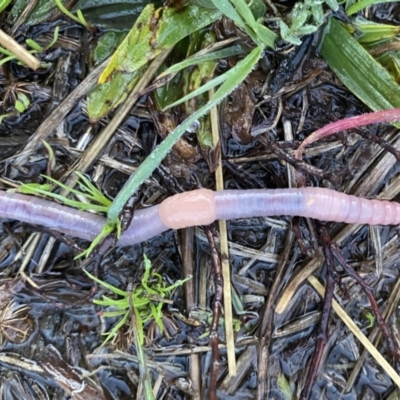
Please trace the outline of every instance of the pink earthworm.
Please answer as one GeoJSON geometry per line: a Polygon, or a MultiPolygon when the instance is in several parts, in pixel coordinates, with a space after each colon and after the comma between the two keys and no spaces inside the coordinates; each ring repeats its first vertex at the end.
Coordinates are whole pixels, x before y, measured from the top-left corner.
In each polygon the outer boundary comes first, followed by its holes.
{"type": "MultiPolygon", "coordinates": [[[[145,241],[169,229],[179,229],[192,226],[209,224],[218,219],[228,220],[233,219],[287,215],[308,217],[326,221],[332,221],[359,224],[380,225],[392,225],[400,223],[400,203],[360,198],[324,188],[306,187],[297,189],[263,189],[214,191],[207,189],[200,189],[171,196],[158,205],[135,211],[131,224],[118,241],[118,245],[125,246],[145,241]]],[[[106,221],[105,217],[99,215],[81,211],[46,200],[25,195],[0,191],[0,218],[16,220],[46,227],[71,236],[92,241],[101,231],[106,221]]]]}

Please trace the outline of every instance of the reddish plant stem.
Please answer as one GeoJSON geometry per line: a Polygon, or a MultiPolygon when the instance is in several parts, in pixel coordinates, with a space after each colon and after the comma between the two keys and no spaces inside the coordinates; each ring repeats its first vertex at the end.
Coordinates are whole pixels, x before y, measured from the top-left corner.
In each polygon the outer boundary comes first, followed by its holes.
{"type": "Polygon", "coordinates": [[[392,109],[364,114],[357,116],[340,120],[329,124],[311,134],[306,140],[305,139],[297,150],[295,155],[297,159],[302,159],[302,152],[304,147],[316,141],[329,136],[335,133],[359,127],[377,123],[392,122],[400,121],[400,109],[392,109]]]}

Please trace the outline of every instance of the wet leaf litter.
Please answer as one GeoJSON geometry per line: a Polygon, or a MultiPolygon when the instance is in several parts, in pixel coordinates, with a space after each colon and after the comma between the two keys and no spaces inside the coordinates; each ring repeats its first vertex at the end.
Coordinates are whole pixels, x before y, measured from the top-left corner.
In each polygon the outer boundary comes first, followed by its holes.
{"type": "MultiPolygon", "coordinates": [[[[221,288],[218,279],[214,290],[210,262],[217,249],[208,244],[201,227],[169,233],[126,249],[118,248],[105,253],[98,268],[99,278],[124,291],[137,286],[144,274],[143,253],[151,260],[153,269],[167,284],[192,274],[191,286],[179,288],[163,306],[162,329],[154,320],[145,323],[147,366],[157,398],[164,392],[175,398],[200,396],[208,388],[224,393],[244,397],[261,392],[259,378],[267,364],[266,383],[272,396],[285,398],[300,390],[299,382],[305,379],[305,367],[310,365],[317,332],[315,318],[307,321],[308,315],[321,310],[321,299],[307,283],[297,286],[291,305],[279,315],[272,314],[266,304],[273,305],[301,280],[291,276],[318,268],[322,252],[337,251],[330,243],[337,245],[344,258],[374,290],[379,308],[395,303],[397,275],[397,227],[348,226],[332,223],[322,227],[312,220],[284,217],[241,219],[228,222],[234,313],[233,326],[239,373],[233,378],[227,373],[223,313],[218,322],[209,318],[214,291],[221,288]],[[209,351],[219,343],[222,345],[212,371],[209,351]],[[260,348],[268,351],[268,357],[255,355],[260,348]]],[[[104,317],[105,310],[94,306],[90,298],[113,295],[86,277],[81,271],[82,263],[92,272],[90,260],[74,261],[74,246],[84,247],[86,243],[56,236],[52,232],[21,224],[13,220],[2,223],[2,290],[5,304],[29,305],[30,309],[10,307],[2,320],[14,323],[14,331],[27,333],[12,336],[9,325],[4,325],[5,367],[21,366],[28,372],[28,366],[8,353],[15,349],[31,362],[31,372],[54,380],[52,385],[40,378],[34,390],[52,395],[60,387],[72,396],[99,396],[94,398],[129,398],[143,394],[140,382],[145,382],[129,323],[122,327],[111,345],[100,346],[105,338],[100,336],[117,322],[104,317]],[[80,366],[92,375],[68,373],[62,385],[47,368],[50,359],[59,371],[80,366]],[[22,241],[30,235],[31,248],[22,241]],[[47,354],[40,360],[40,351],[45,348],[47,354]]],[[[316,43],[310,42],[303,58],[274,94],[268,89],[268,77],[291,50],[290,46],[267,51],[244,84],[258,106],[244,111],[252,114],[253,126],[268,140],[250,139],[239,115],[235,126],[236,100],[242,95],[230,95],[219,110],[232,110],[228,125],[235,127],[236,138],[226,128],[220,138],[226,189],[286,188],[293,180],[287,155],[292,157],[294,167],[300,165],[294,154],[304,137],[333,121],[367,112],[368,108],[347,90],[316,53],[316,43]]],[[[397,199],[397,162],[383,145],[351,131],[340,133],[324,142],[317,142],[304,150],[304,161],[327,175],[309,175],[302,171],[307,185],[330,188],[368,198],[397,199]]],[[[73,105],[62,122],[48,140],[54,155],[45,147],[37,147],[22,164],[13,163],[26,140],[12,142],[3,161],[2,190],[21,183],[44,183],[43,172],[60,180],[109,119],[90,124],[82,101],[73,105]]],[[[383,371],[366,355],[360,375],[347,379],[363,349],[333,312],[328,319],[324,358],[311,391],[312,399],[323,394],[332,399],[345,390],[348,398],[374,393],[389,393],[396,388],[389,379],[380,379],[383,371]]],[[[140,99],[86,174],[110,198],[115,197],[129,174],[133,173],[162,137],[149,109],[150,94],[140,99]]],[[[203,187],[214,188],[214,179],[205,160],[182,159],[174,155],[142,185],[136,208],[147,208],[174,194],[203,187]]],[[[51,78],[56,70],[67,79],[64,83],[73,91],[85,77],[82,62],[88,49],[81,44],[78,51],[59,46],[45,55],[49,63],[65,52],[68,56],[36,75],[14,62],[3,66],[2,92],[9,104],[13,99],[9,86],[10,79],[34,81],[43,89],[51,86],[54,99],[58,81],[51,78]]],[[[33,137],[38,125],[60,105],[32,92],[31,107],[24,113],[5,118],[0,126],[0,135],[10,141],[14,130],[33,137]]],[[[367,315],[373,308],[340,263],[334,268],[342,284],[335,294],[337,300],[364,333],[369,332],[367,315]]],[[[397,151],[396,128],[389,125],[374,125],[363,130],[380,138],[397,151]]],[[[26,391],[27,372],[18,372],[11,379],[1,376],[7,390],[26,391]]],[[[83,28],[64,31],[63,40],[89,39],[83,28]]],[[[213,25],[217,37],[233,35],[225,19],[213,25]]],[[[218,62],[217,75],[236,64],[238,57],[218,62]]],[[[374,19],[382,19],[395,6],[381,5],[375,9],[374,19]]],[[[188,132],[184,138],[199,154],[197,132],[188,132]]],[[[174,111],[179,121],[185,118],[186,109],[178,106],[174,111]]],[[[390,352],[383,341],[377,347],[390,359],[390,352]]],[[[324,283],[324,268],[315,275],[324,283]]],[[[396,327],[393,316],[389,326],[395,335],[396,327]]]]}

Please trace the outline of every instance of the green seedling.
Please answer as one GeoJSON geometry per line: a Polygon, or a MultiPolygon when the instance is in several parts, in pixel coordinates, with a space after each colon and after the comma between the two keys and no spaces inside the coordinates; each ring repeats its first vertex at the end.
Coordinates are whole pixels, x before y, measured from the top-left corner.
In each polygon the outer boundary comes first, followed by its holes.
{"type": "MultiPolygon", "coordinates": [[[[50,48],[57,42],[59,33],[59,27],[56,27],[54,33],[52,41],[45,47],[40,46],[37,42],[32,39],[28,39],[27,38],[26,43],[32,50],[28,51],[32,54],[34,54],[48,50],[50,48]]],[[[7,50],[0,46],[0,53],[2,53],[8,56],[0,60],[0,66],[8,62],[16,59],[16,56],[11,52],[7,50]]],[[[46,67],[50,64],[46,63],[42,63],[41,65],[42,67],[46,67]]],[[[18,64],[22,65],[23,63],[22,62],[18,62],[18,64]]]]}
{"type": "Polygon", "coordinates": [[[13,112],[9,112],[11,113],[8,113],[0,115],[0,124],[2,123],[3,119],[10,117],[16,114],[13,112]]]}
{"type": "Polygon", "coordinates": [[[14,116],[18,116],[18,113],[22,113],[26,111],[29,107],[30,105],[30,101],[28,97],[23,93],[22,92],[18,92],[17,97],[14,104],[15,111],[13,111],[0,115],[0,124],[2,123],[3,119],[14,116]]]}
{"type": "Polygon", "coordinates": [[[369,323],[366,327],[366,329],[368,329],[372,328],[375,324],[375,319],[374,315],[370,312],[366,312],[364,316],[365,316],[365,317],[369,322],[369,323]]]}
{"type": "Polygon", "coordinates": [[[131,285],[126,292],[97,278],[85,270],[84,271],[90,278],[101,286],[111,291],[117,298],[113,298],[103,295],[101,299],[97,299],[93,300],[94,304],[113,309],[113,311],[104,311],[100,314],[104,317],[109,318],[121,317],[110,331],[103,335],[107,335],[102,345],[103,346],[113,339],[124,326],[129,323],[129,333],[132,334],[138,359],[140,377],[144,387],[144,393],[145,399],[150,400],[154,399],[150,375],[147,368],[146,355],[143,347],[145,342],[144,328],[147,323],[154,319],[162,332],[164,328],[162,320],[163,315],[162,308],[164,303],[171,294],[173,290],[180,286],[190,278],[176,281],[173,285],[166,286],[160,274],[151,271],[151,263],[145,254],[144,261],[145,270],[140,284],[136,286],[131,285]]]}
{"type": "Polygon", "coordinates": [[[24,112],[28,109],[30,105],[30,101],[28,97],[23,93],[22,92],[18,92],[18,98],[15,102],[14,106],[19,113],[23,113],[24,112]]]}
{"type": "Polygon", "coordinates": [[[292,400],[294,397],[294,391],[289,382],[283,373],[278,373],[276,382],[281,394],[285,400],[292,400]]]}
{"type": "Polygon", "coordinates": [[[162,332],[164,328],[162,320],[163,316],[162,308],[164,303],[175,289],[192,277],[176,281],[173,285],[166,286],[160,274],[151,271],[151,263],[145,254],[144,256],[144,273],[142,278],[140,284],[131,291],[124,291],[95,277],[85,270],[85,273],[93,280],[103,287],[109,290],[119,298],[113,298],[103,295],[101,299],[97,299],[93,300],[95,304],[101,306],[113,309],[113,311],[106,311],[102,312],[102,316],[107,317],[122,317],[111,330],[103,335],[107,335],[102,345],[104,345],[114,338],[119,330],[124,326],[132,315],[131,310],[133,309],[136,319],[136,324],[139,329],[137,333],[140,345],[144,345],[144,337],[143,326],[154,319],[162,332]]]}
{"type": "Polygon", "coordinates": [[[45,175],[40,175],[53,184],[36,184],[32,183],[26,184],[24,183],[20,185],[18,191],[25,194],[36,195],[40,195],[53,198],[68,206],[87,211],[107,212],[111,204],[111,200],[106,197],[82,174],[78,172],[74,172],[79,178],[78,182],[82,190],[79,190],[69,187],[57,180],[45,175]],[[65,196],[50,191],[53,185],[55,185],[76,195],[84,197],[89,202],[84,202],[71,199],[65,196]]]}
{"type": "Polygon", "coordinates": [[[93,28],[92,27],[85,19],[82,12],[79,10],[77,10],[77,16],[73,15],[62,3],[61,0],[54,0],[59,9],[66,15],[71,19],[81,24],[86,28],[89,30],[93,28]]]}
{"type": "Polygon", "coordinates": [[[287,23],[282,20],[279,22],[281,38],[294,45],[299,45],[302,43],[299,36],[311,34],[317,31],[324,22],[323,13],[323,7],[324,3],[334,11],[338,10],[339,6],[336,0],[328,0],[324,1],[318,0],[307,0],[304,2],[297,2],[294,6],[290,14],[289,14],[287,23]]]}
{"type": "Polygon", "coordinates": [[[37,42],[32,39],[26,39],[26,44],[34,50],[30,53],[43,52],[51,48],[57,42],[59,35],[59,26],[56,26],[54,32],[52,41],[46,46],[44,47],[40,46],[37,42]]]}

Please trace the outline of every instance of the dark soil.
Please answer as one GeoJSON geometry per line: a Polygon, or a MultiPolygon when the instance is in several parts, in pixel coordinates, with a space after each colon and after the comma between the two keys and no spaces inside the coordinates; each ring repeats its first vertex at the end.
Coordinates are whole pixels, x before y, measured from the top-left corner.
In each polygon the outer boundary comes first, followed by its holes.
{"type": "MultiPolygon", "coordinates": [[[[82,241],[62,240],[42,228],[7,220],[0,220],[0,399],[121,399],[143,398],[135,346],[126,324],[111,343],[102,346],[104,332],[108,332],[118,320],[102,317],[103,308],[94,305],[91,299],[112,294],[92,282],[82,271],[82,266],[108,283],[124,290],[139,283],[143,273],[143,253],[151,260],[153,269],[169,284],[191,274],[194,279],[173,293],[170,304],[164,304],[163,333],[153,320],[145,325],[147,361],[157,399],[211,398],[228,399],[257,399],[263,392],[268,399],[297,399],[304,388],[310,387],[311,399],[386,399],[398,389],[333,311],[328,317],[326,344],[319,323],[324,301],[299,273],[313,274],[325,286],[327,271],[326,254],[333,250],[331,269],[336,280],[334,296],[367,337],[372,332],[367,316],[372,310],[366,294],[338,261],[342,257],[372,289],[380,311],[389,315],[388,327],[398,341],[397,317],[399,253],[398,227],[349,226],[344,224],[324,223],[302,218],[278,217],[228,221],[229,256],[234,309],[237,376],[229,377],[222,312],[211,339],[208,334],[218,298],[220,258],[215,256],[212,238],[218,239],[217,225],[169,232],[139,245],[107,251],[96,267],[91,260],[76,259],[72,242],[85,249],[88,244],[82,241]],[[283,313],[274,313],[277,302],[288,295],[288,284],[301,280],[283,313]],[[310,370],[317,365],[315,385],[310,379],[310,370]],[[321,352],[319,365],[313,355],[319,345],[321,352]],[[217,359],[216,344],[221,344],[217,359]]],[[[294,179],[296,167],[307,185],[324,187],[369,198],[398,198],[400,165],[380,142],[373,141],[374,135],[399,150],[400,142],[396,128],[388,125],[373,126],[358,132],[343,132],[305,149],[304,163],[315,168],[303,168],[296,162],[288,163],[300,142],[312,132],[330,122],[370,111],[342,85],[318,54],[319,33],[306,38],[298,50],[281,43],[276,51],[268,50],[254,72],[219,108],[225,189],[282,188],[297,185],[294,179]]],[[[19,91],[26,92],[32,102],[27,112],[4,119],[0,126],[0,189],[7,190],[21,183],[44,183],[43,173],[62,180],[109,119],[91,123],[85,112],[85,98],[77,102],[47,139],[56,157],[52,161],[42,144],[28,154],[22,152],[40,126],[92,69],[90,54],[98,36],[76,25],[61,32],[62,42],[42,56],[50,66],[35,73],[13,61],[0,68],[0,103],[2,115],[10,110],[19,91]]],[[[141,99],[85,174],[110,198],[115,197],[128,177],[127,172],[138,166],[165,134],[159,130],[166,117],[154,112],[151,93],[141,99]]],[[[215,177],[200,150],[195,135],[188,133],[180,149],[176,148],[141,189],[135,208],[156,204],[172,194],[201,187],[215,189],[215,177]]],[[[33,27],[21,26],[15,36],[22,43],[26,37],[42,37],[52,30],[53,24],[46,23],[33,27]]],[[[372,9],[369,19],[391,23],[399,6],[391,3],[372,9]]],[[[376,347],[395,368],[398,361],[386,339],[377,334],[376,347]]],[[[236,34],[224,21],[213,28],[222,37],[236,34]]],[[[219,63],[218,74],[236,63],[236,58],[219,63]]],[[[179,109],[172,111],[176,123],[184,117],[179,109]]]]}

